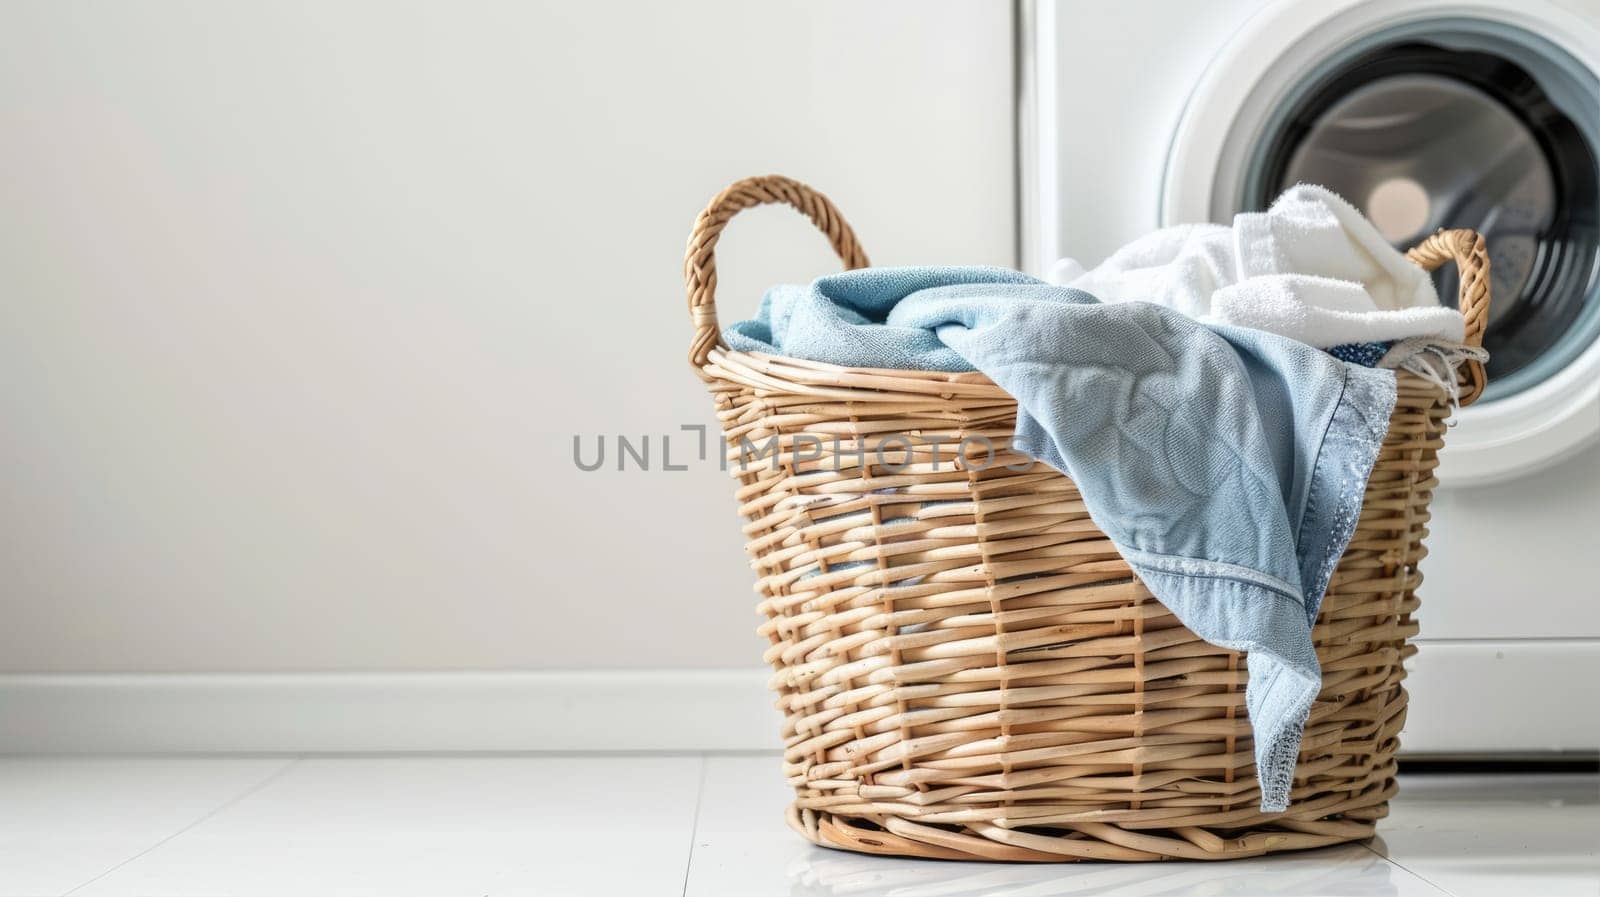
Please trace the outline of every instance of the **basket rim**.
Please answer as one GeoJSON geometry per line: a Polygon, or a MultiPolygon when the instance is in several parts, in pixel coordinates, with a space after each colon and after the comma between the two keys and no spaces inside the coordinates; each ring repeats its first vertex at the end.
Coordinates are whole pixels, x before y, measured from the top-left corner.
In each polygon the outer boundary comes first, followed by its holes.
{"type": "MultiPolygon", "coordinates": [[[[950,398],[990,399],[1014,402],[1015,398],[981,372],[945,372],[914,369],[855,367],[764,353],[718,348],[712,349],[700,371],[708,378],[740,384],[765,392],[786,392],[857,401],[900,401],[908,395],[950,398]]],[[[1406,370],[1394,369],[1398,390],[1404,394],[1438,395],[1446,392],[1441,385],[1406,370]]]]}

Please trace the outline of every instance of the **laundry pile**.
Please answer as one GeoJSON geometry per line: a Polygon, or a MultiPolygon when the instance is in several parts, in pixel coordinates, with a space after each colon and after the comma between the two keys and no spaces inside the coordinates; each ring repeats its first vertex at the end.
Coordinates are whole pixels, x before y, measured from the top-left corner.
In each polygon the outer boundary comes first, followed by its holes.
{"type": "Polygon", "coordinates": [[[1089,272],[1072,259],[1062,259],[1053,270],[1051,281],[1085,290],[1103,302],[1147,301],[1165,305],[1204,322],[1233,324],[1276,333],[1331,352],[1338,358],[1370,366],[1407,370],[1434,381],[1455,395],[1455,371],[1465,360],[1487,358],[1483,350],[1464,346],[1464,319],[1457,310],[1441,306],[1428,274],[1398,254],[1359,211],[1328,189],[1302,184],[1282,193],[1267,212],[1235,215],[1232,227],[1213,224],[1185,225],[1159,230],[1127,245],[1089,272]]]}
{"type": "Polygon", "coordinates": [[[1417,370],[1453,386],[1453,364],[1478,351],[1462,346],[1463,316],[1440,305],[1427,276],[1392,249],[1357,211],[1325,189],[1301,186],[1287,192],[1265,213],[1237,216],[1233,226],[1203,225],[1165,229],[1130,244],[1092,271],[1063,261],[1054,285],[1005,268],[866,268],[769,290],[756,318],[725,329],[728,347],[856,367],[982,372],[1018,400],[1016,448],[1073,478],[1091,516],[1152,592],[1190,629],[1213,644],[1248,652],[1247,710],[1254,730],[1262,811],[1286,809],[1303,728],[1322,678],[1310,633],[1331,573],[1351,538],[1395,400],[1394,367],[1417,370]]]}

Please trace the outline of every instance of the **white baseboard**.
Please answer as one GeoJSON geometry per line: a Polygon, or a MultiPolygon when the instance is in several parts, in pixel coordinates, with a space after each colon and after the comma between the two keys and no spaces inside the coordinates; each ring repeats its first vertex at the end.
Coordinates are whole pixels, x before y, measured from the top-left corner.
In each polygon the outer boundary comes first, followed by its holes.
{"type": "MultiPolygon", "coordinates": [[[[778,714],[765,690],[766,670],[622,670],[478,673],[0,675],[0,752],[213,752],[614,751],[769,750],[780,748],[778,714]]],[[[1403,742],[1408,753],[1593,751],[1600,747],[1600,717],[1593,713],[1600,674],[1600,640],[1422,642],[1408,684],[1413,698],[1403,742]]]]}
{"type": "Polygon", "coordinates": [[[1409,665],[1406,686],[1410,695],[1406,724],[1401,736],[1402,753],[1484,753],[1595,752],[1600,746],[1600,648],[1600,639],[1540,639],[1495,641],[1457,640],[1418,642],[1419,652],[1409,665]]]}

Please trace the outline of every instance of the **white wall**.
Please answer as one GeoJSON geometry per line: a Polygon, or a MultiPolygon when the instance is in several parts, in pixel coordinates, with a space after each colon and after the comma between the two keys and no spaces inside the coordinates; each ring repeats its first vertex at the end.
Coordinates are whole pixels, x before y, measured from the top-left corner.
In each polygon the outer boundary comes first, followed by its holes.
{"type": "MultiPolygon", "coordinates": [[[[759,657],[751,588],[726,475],[705,465],[684,473],[579,473],[571,461],[572,434],[660,434],[713,416],[684,359],[689,333],[681,290],[680,254],[690,221],[708,196],[732,178],[775,170],[815,182],[840,202],[878,263],[1014,263],[1010,4],[952,2],[568,3],[6,3],[0,16],[0,672],[540,669],[563,667],[753,666],[759,657]]],[[[722,304],[729,314],[754,309],[762,284],[829,271],[827,247],[796,217],[773,211],[738,222],[725,242],[722,304]]]]}

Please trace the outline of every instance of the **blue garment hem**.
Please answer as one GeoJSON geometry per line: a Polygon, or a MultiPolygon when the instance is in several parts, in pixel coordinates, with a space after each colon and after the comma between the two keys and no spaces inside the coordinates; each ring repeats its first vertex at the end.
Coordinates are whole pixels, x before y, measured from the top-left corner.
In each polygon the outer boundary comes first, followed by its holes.
{"type": "Polygon", "coordinates": [[[1254,750],[1261,791],[1260,808],[1263,812],[1282,812],[1287,806],[1303,730],[1311,706],[1321,687],[1321,672],[1301,603],[1275,590],[1228,576],[1220,578],[1174,573],[1129,560],[1131,566],[1148,588],[1190,629],[1210,643],[1246,653],[1249,673],[1246,692],[1246,709],[1254,731],[1254,750]]]}

